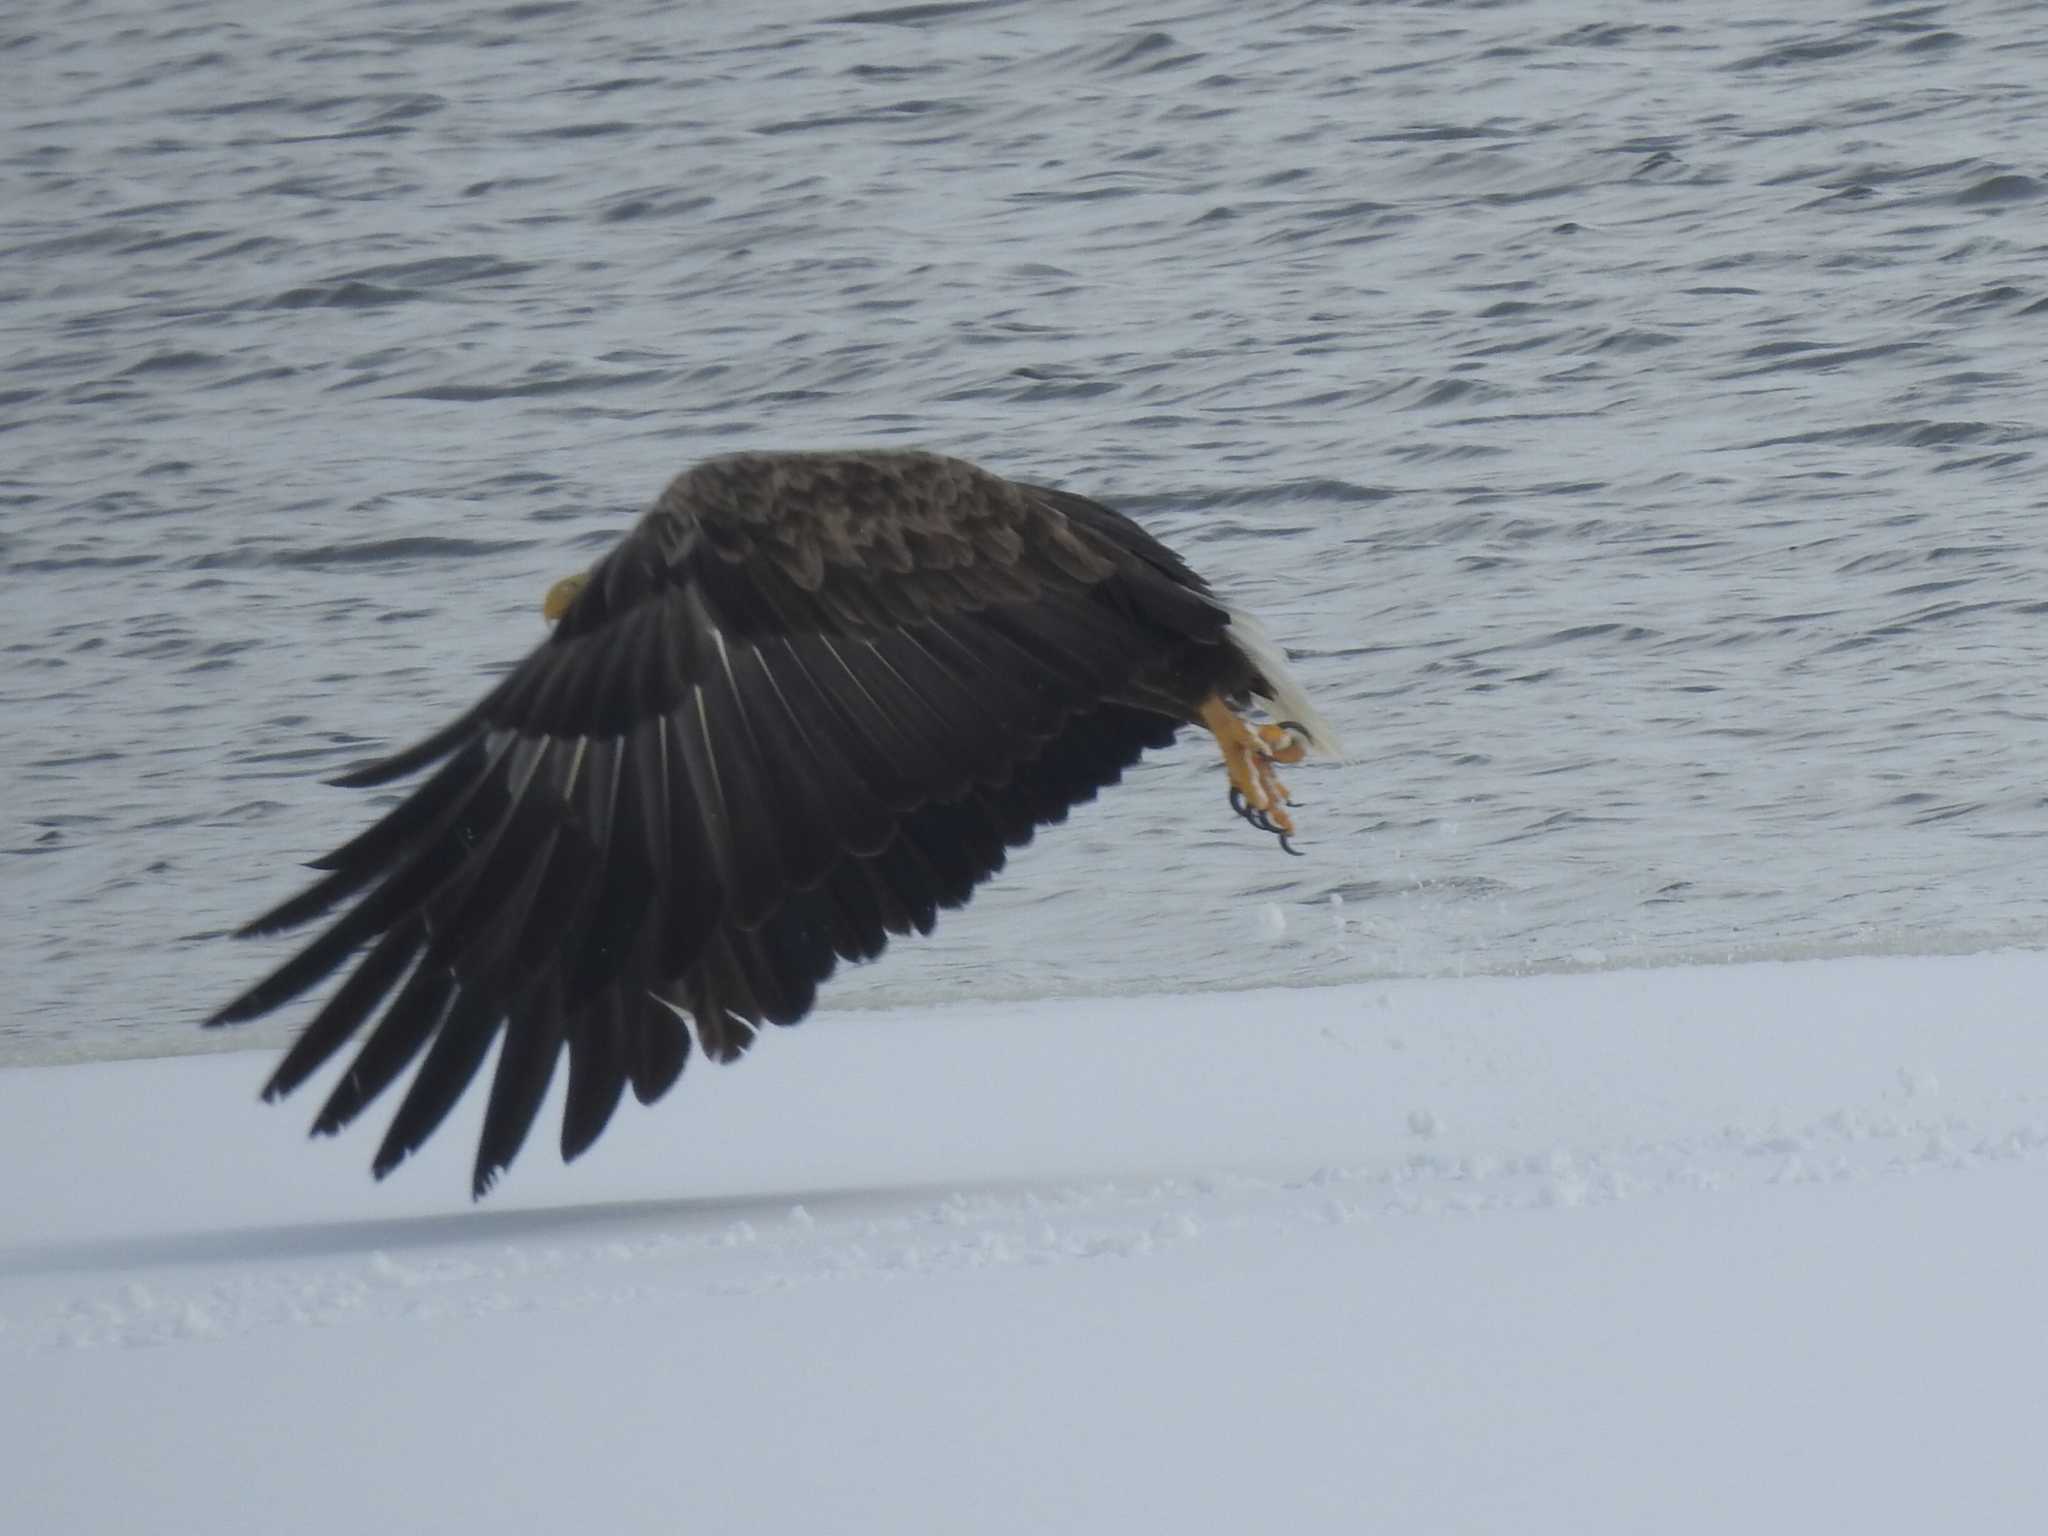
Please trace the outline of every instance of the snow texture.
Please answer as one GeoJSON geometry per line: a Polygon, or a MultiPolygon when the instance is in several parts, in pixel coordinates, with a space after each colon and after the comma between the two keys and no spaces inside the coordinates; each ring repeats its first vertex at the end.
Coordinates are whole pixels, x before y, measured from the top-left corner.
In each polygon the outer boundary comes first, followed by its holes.
{"type": "Polygon", "coordinates": [[[2048,1361],[2039,1279],[2048,1265],[2047,955],[1835,961],[829,1016],[769,1039],[738,1069],[690,1072],[670,1103],[622,1118],[579,1165],[563,1170],[538,1145],[480,1208],[462,1198],[475,1107],[383,1186],[364,1174],[373,1134],[304,1145],[308,1097],[277,1112],[252,1102],[270,1061],[255,1053],[0,1072],[0,1429],[13,1531],[712,1531],[1856,1532],[2043,1529],[2048,1510],[2038,1442],[2048,1361]]]}

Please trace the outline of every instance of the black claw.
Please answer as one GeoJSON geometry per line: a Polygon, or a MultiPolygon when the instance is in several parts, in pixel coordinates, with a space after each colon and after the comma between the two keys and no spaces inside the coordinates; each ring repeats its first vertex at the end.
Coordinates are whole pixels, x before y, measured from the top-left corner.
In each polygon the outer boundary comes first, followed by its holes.
{"type": "MultiPolygon", "coordinates": [[[[1275,836],[1286,853],[1299,857],[1306,855],[1291,845],[1292,830],[1284,832],[1274,821],[1269,810],[1253,806],[1243,792],[1233,785],[1228,797],[1233,812],[1257,830],[1275,836]]],[[[1285,803],[1292,808],[1299,803],[1289,799],[1285,803]]]]}
{"type": "Polygon", "coordinates": [[[1300,722],[1289,720],[1280,720],[1275,723],[1282,729],[1291,731],[1306,737],[1308,733],[1307,728],[1300,722]]]}

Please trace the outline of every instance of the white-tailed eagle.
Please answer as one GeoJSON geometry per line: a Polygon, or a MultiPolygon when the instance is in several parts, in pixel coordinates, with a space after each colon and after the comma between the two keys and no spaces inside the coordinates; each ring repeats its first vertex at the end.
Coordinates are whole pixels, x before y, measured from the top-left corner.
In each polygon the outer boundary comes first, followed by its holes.
{"type": "Polygon", "coordinates": [[[874,959],[892,936],[926,932],[1034,836],[1193,723],[1217,737],[1238,815],[1286,844],[1294,828],[1276,768],[1338,747],[1255,621],[1222,603],[1178,556],[1123,515],[1075,494],[1010,481],[959,460],[911,451],[734,455],[680,474],[614,550],[546,595],[551,634],[471,709],[421,743],[336,781],[363,788],[434,768],[400,805],[314,866],[324,878],[240,931],[268,935],[341,911],[318,938],[207,1021],[228,1024],[267,1014],[349,967],[267,1083],[267,1100],[286,1095],[369,1026],[313,1127],[336,1133],[416,1061],[420,1062],[372,1165],[380,1178],[417,1149],[442,1121],[502,1035],[474,1169],[474,1193],[486,1192],[519,1151],[563,1053],[569,1069],[560,1151],[572,1159],[595,1141],[628,1088],[651,1104],[677,1080],[695,1040],[712,1059],[737,1059],[762,1023],[797,1023],[839,962],[874,959]],[[1256,725],[1239,713],[1257,704],[1274,718],[1256,725]]]}

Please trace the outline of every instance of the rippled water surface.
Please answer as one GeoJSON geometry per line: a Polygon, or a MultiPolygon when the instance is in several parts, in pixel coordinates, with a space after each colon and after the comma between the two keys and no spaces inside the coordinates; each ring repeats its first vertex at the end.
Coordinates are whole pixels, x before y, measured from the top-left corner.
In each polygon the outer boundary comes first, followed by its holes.
{"type": "Polygon", "coordinates": [[[220,939],[362,821],[374,802],[317,783],[347,761],[426,732],[538,637],[546,582],[594,557],[678,467],[735,447],[915,442],[1096,495],[1141,517],[1277,630],[1350,738],[1354,761],[1297,778],[1309,858],[1289,861],[1227,815],[1214,753],[1191,739],[1025,854],[965,912],[827,992],[840,1003],[2036,942],[2048,918],[2048,501],[2040,461],[2048,415],[2048,13],[2034,2],[1847,6],[1792,22],[1718,4],[922,4],[849,13],[827,5],[26,3],[0,20],[0,973],[0,1061],[193,1049],[198,1015],[280,951],[220,939]]]}

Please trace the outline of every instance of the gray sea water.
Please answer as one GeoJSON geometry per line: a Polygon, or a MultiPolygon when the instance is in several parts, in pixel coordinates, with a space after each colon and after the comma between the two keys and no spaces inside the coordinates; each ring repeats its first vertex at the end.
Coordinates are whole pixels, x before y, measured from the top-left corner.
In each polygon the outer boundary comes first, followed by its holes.
{"type": "Polygon", "coordinates": [[[918,443],[1095,495],[1138,515],[1277,631],[1350,739],[1353,761],[1296,775],[1307,858],[1290,861],[1228,814],[1213,751],[1191,739],[1027,852],[965,912],[827,990],[831,1004],[2034,944],[2048,931],[2048,11],[2033,0],[1760,8],[1724,3],[930,3],[244,3],[15,0],[0,38],[0,1062],[198,1049],[197,1017],[284,950],[219,936],[285,892],[379,802],[318,783],[345,763],[425,733],[539,637],[545,584],[594,558],[677,468],[737,447],[918,443]]]}

